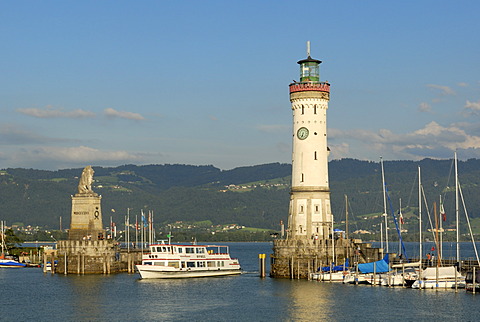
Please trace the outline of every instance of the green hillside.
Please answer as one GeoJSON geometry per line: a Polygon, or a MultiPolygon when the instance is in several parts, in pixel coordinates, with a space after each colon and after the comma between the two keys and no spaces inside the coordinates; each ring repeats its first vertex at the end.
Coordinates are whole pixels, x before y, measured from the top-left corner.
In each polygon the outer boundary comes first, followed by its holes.
{"type": "MultiPolygon", "coordinates": [[[[129,207],[132,220],[142,209],[153,211],[156,224],[165,224],[179,221],[196,222],[208,220],[217,225],[237,224],[243,226],[278,230],[280,220],[287,221],[288,212],[291,165],[275,163],[228,170],[221,170],[212,166],[170,165],[127,165],[109,168],[93,167],[95,171],[93,189],[102,196],[102,203],[104,224],[108,224],[111,216],[116,223],[122,223],[129,207]]],[[[71,196],[77,192],[77,184],[83,169],[68,169],[53,171],[26,169],[5,169],[0,172],[0,218],[8,222],[42,226],[58,229],[61,216],[63,228],[68,227],[70,218],[71,196]]],[[[329,166],[332,207],[337,227],[344,228],[345,214],[344,196],[348,195],[350,231],[361,230],[378,231],[383,211],[382,183],[379,163],[347,159],[330,161],[329,166]]],[[[433,200],[438,202],[440,194],[444,198],[447,215],[446,228],[454,224],[454,180],[451,160],[436,160],[426,159],[418,162],[408,161],[384,161],[386,183],[393,212],[397,214],[401,198],[406,227],[412,235],[417,231],[418,187],[418,165],[422,170],[422,180],[429,210],[433,211],[433,200]]],[[[480,218],[480,201],[477,197],[480,191],[480,160],[474,159],[459,163],[459,176],[465,202],[471,218],[480,218]]],[[[475,227],[480,228],[475,220],[475,227]]]]}

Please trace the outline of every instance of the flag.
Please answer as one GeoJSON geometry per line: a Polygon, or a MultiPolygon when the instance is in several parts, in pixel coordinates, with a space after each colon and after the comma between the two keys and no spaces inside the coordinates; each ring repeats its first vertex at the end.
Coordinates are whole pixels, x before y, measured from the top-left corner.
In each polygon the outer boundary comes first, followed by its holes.
{"type": "Polygon", "coordinates": [[[142,213],[141,218],[144,225],[144,227],[148,227],[148,224],[145,216],[142,210],[142,213]]]}
{"type": "Polygon", "coordinates": [[[445,223],[446,219],[446,214],[444,209],[443,204],[440,204],[440,214],[442,215],[442,219],[445,223]]]}
{"type": "Polygon", "coordinates": [[[403,226],[404,223],[404,220],[403,215],[404,214],[400,213],[400,222],[403,226]]]}

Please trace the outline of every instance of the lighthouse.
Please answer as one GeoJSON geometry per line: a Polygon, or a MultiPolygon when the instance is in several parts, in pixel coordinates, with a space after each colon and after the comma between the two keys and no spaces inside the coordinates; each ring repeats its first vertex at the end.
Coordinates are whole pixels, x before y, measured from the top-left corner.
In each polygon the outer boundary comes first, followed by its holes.
{"type": "Polygon", "coordinates": [[[287,278],[307,278],[321,266],[333,263],[335,259],[342,261],[347,257],[348,248],[338,244],[334,244],[333,227],[333,217],[331,211],[328,172],[328,157],[326,116],[330,95],[330,84],[326,82],[321,82],[319,68],[322,61],[310,57],[310,45],[307,41],[307,58],[298,61],[300,69],[300,78],[289,85],[291,108],[293,115],[292,140],[292,177],[288,218],[288,228],[286,238],[274,240],[270,274],[272,277],[287,278]]]}
{"type": "Polygon", "coordinates": [[[292,154],[292,176],[287,239],[305,239],[324,240],[332,238],[333,217],[331,213],[329,181],[328,176],[328,158],[329,150],[327,144],[327,112],[330,95],[330,84],[326,82],[321,82],[319,68],[322,61],[310,57],[310,43],[307,42],[307,58],[297,62],[300,67],[300,81],[289,84],[291,108],[293,113],[292,154]]]}
{"type": "Polygon", "coordinates": [[[314,272],[318,272],[321,268],[330,267],[336,263],[345,263],[347,259],[353,259],[358,263],[374,259],[381,259],[379,249],[371,247],[371,243],[363,243],[358,239],[351,239],[333,235],[333,216],[331,212],[328,166],[329,150],[327,144],[327,112],[330,95],[330,83],[320,81],[319,67],[322,62],[310,56],[310,43],[307,41],[307,58],[297,62],[300,67],[300,79],[289,85],[291,108],[293,115],[292,140],[292,177],[288,218],[288,228],[286,238],[274,239],[270,273],[270,277],[295,279],[302,278],[310,278],[314,272]]]}

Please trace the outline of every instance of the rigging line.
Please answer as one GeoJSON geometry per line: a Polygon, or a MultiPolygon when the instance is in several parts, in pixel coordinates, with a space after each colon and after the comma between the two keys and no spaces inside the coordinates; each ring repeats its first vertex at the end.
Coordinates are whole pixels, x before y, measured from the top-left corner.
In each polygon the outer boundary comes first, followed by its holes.
{"type": "MultiPolygon", "coordinates": [[[[353,220],[353,222],[357,231],[359,230],[358,225],[358,221],[356,216],[353,211],[351,207],[351,203],[349,200],[348,204],[348,208],[350,216],[353,220]]],[[[349,225],[351,228],[352,223],[350,221],[349,225]]]]}
{"type": "Polygon", "coordinates": [[[425,208],[427,212],[428,217],[430,225],[430,227],[434,241],[434,242],[437,246],[437,242],[434,230],[433,225],[431,218],[430,211],[428,207],[428,203],[427,202],[425,193],[422,184],[422,194],[425,206],[425,208]]]}
{"type": "Polygon", "coordinates": [[[442,197],[442,204],[445,204],[446,199],[448,191],[449,192],[450,192],[448,188],[449,186],[450,181],[452,176],[452,174],[454,170],[454,160],[453,158],[450,167],[450,169],[446,184],[446,188],[448,189],[444,189],[442,197]]]}
{"type": "Polygon", "coordinates": [[[469,218],[466,207],[464,199],[463,194],[460,183],[459,185],[459,190],[462,202],[467,223],[468,223],[469,232],[471,237],[473,246],[475,251],[476,258],[479,265],[480,267],[480,262],[478,253],[472,230],[471,227],[469,218]]]}
{"type": "Polygon", "coordinates": [[[410,207],[410,203],[413,193],[414,189],[417,188],[418,184],[418,174],[419,173],[415,172],[415,176],[411,189],[409,197],[407,203],[407,207],[410,207]]]}
{"type": "Polygon", "coordinates": [[[402,246],[402,253],[404,254],[407,261],[408,262],[409,261],[408,256],[406,251],[398,224],[395,214],[390,197],[388,191],[386,184],[385,185],[385,189],[386,195],[390,208],[390,209],[397,232],[399,238],[402,246]]]}

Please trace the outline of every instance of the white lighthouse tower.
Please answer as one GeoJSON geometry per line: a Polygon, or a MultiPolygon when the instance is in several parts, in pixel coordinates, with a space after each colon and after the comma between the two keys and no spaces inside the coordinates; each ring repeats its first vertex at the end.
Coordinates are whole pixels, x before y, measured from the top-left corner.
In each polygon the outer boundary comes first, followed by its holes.
{"type": "Polygon", "coordinates": [[[330,94],[330,83],[320,81],[319,68],[321,61],[310,57],[310,46],[307,42],[307,58],[299,61],[300,69],[300,81],[290,84],[290,98],[293,115],[293,128],[292,177],[291,192],[288,222],[288,230],[286,238],[275,239],[273,243],[273,253],[271,257],[271,263],[270,276],[277,278],[310,278],[312,272],[316,272],[321,267],[329,266],[335,262],[342,263],[348,258],[352,258],[354,251],[358,262],[364,262],[368,259],[379,258],[380,254],[379,249],[372,248],[370,243],[362,243],[356,240],[333,236],[333,216],[331,212],[329,180],[328,171],[328,157],[326,115],[330,94]]]}
{"type": "Polygon", "coordinates": [[[293,142],[292,165],[292,180],[287,239],[316,239],[324,240],[332,238],[333,217],[331,213],[329,181],[328,176],[328,157],[326,115],[328,107],[330,88],[330,83],[320,81],[319,66],[322,61],[310,58],[310,43],[307,42],[307,58],[299,61],[300,69],[300,82],[290,83],[290,98],[293,115],[293,142]]]}

